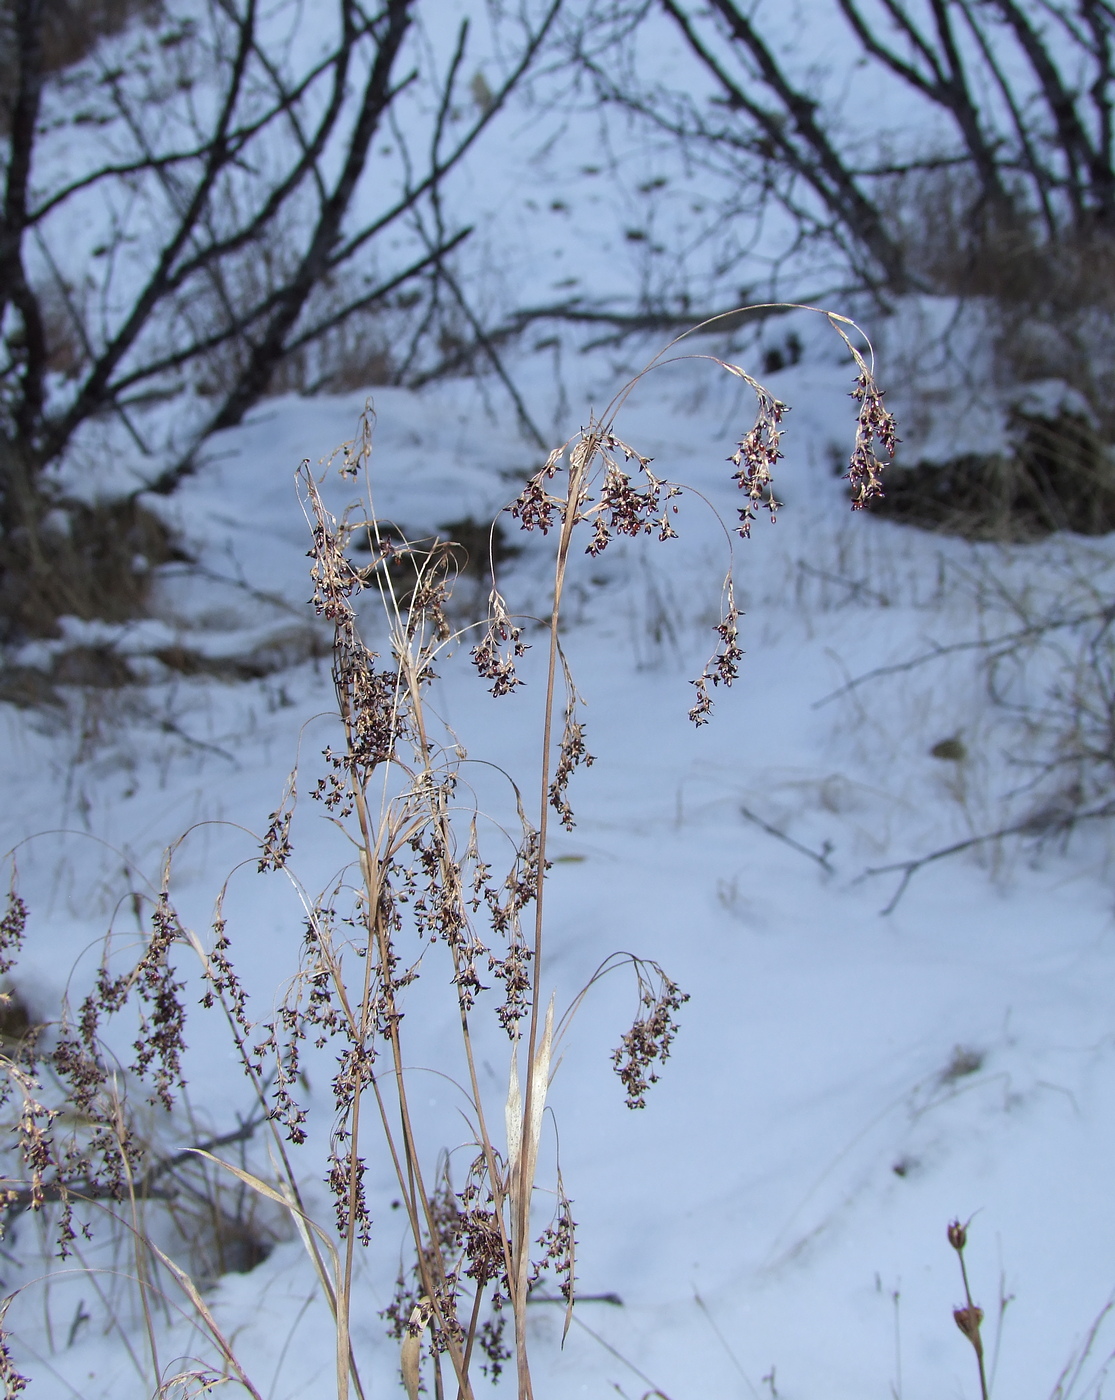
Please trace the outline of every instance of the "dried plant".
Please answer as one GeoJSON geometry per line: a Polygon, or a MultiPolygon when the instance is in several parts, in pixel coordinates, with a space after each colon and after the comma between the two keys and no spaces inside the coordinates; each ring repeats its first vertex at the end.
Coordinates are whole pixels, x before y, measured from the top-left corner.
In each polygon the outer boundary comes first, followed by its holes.
{"type": "Polygon", "coordinates": [[[958,1258],[965,1295],[965,1303],[954,1310],[953,1315],[958,1328],[972,1345],[977,1361],[981,1400],[988,1400],[988,1387],[985,1369],[983,1340],[981,1330],[984,1317],[983,1310],[973,1302],[964,1255],[967,1239],[968,1223],[964,1224],[954,1219],[948,1226],[947,1237],[958,1258]]]}
{"type": "MultiPolygon", "coordinates": [[[[287,1210],[310,1254],[336,1323],[336,1395],[363,1394],[349,1333],[355,1263],[373,1239],[366,1166],[377,1140],[393,1166],[414,1252],[383,1318],[400,1346],[400,1370],[411,1398],[425,1381],[441,1397],[449,1381],[470,1400],[477,1368],[494,1378],[513,1356],[520,1400],[533,1395],[525,1325],[528,1297],[544,1273],[553,1277],[571,1315],[575,1297],[576,1226],[559,1168],[544,1188],[537,1183],[544,1113],[560,1040],[599,978],[626,967],[634,974],[637,1010],[612,1059],[630,1109],[641,1108],[672,1047],[685,994],[658,964],[623,952],[604,959],[560,1018],[547,991],[545,895],[551,820],[574,826],[570,789],[577,770],[591,764],[578,691],[560,644],[563,599],[576,545],[596,557],[619,536],[674,539],[684,488],[652,472],[650,459],[616,435],[617,414],[641,378],[678,357],[664,351],[573,439],[554,451],[506,510],[525,532],[553,537],[553,586],[545,639],[542,757],[529,789],[509,786],[516,826],[509,859],[498,869],[481,842],[490,819],[470,796],[467,750],[430,705],[430,687],[452,651],[465,647],[496,700],[517,690],[530,626],[492,585],[486,622],[452,627],[445,612],[456,556],[443,542],[409,543],[378,519],[371,497],[337,517],[327,505],[325,480],[304,464],[299,479],[310,532],[314,607],[334,627],[333,671],[341,737],[324,751],[324,770],[309,794],[350,837],[354,858],[319,897],[304,894],[303,952],[275,1016],[254,1025],[220,896],[209,941],[183,925],[171,899],[171,859],[151,900],[142,954],[121,972],[109,944],[89,995],[53,1034],[7,1065],[23,1163],[20,1186],[34,1211],[60,1201],[59,1243],[74,1246],[77,1198],[100,1195],[132,1211],[141,1292],[154,1259],[186,1291],[222,1363],[252,1390],[187,1274],[152,1245],[146,1252],[135,1202],[152,1183],[150,1156],[135,1131],[124,1087],[143,1084],[157,1110],[168,1114],[182,1088],[185,1015],[178,958],[191,949],[200,958],[208,1006],[224,1011],[247,1079],[271,1123],[279,1175],[273,1184],[243,1164],[224,1163],[235,1179],[287,1210]],[[423,978],[430,996],[447,995],[461,1043],[456,1071],[468,1126],[467,1165],[455,1183],[444,1151],[430,1166],[427,1127],[416,1110],[414,1056],[422,1035],[405,1013],[423,978]],[[333,1225],[311,1220],[298,1192],[294,1153],[310,1136],[303,1060],[325,1051],[332,1059],[332,1127],[324,1176],[332,1196],[333,1225]],[[490,1035],[505,1036],[509,1089],[501,1105],[482,1092],[476,1046],[490,1035]],[[81,1117],[82,1130],[68,1141],[38,1087],[48,1076],[81,1117]],[[129,1065],[112,1061],[106,1027],[128,1009],[137,1020],[129,1065]],[[375,651],[362,633],[363,599],[377,599],[387,638],[375,651]],[[526,790],[537,794],[537,816],[529,815],[526,790]]],[[[707,357],[755,391],[758,413],[729,459],[743,499],[734,533],[746,539],[760,508],[777,515],[773,484],[786,408],[738,365],[707,357]]],[[[858,425],[849,474],[857,510],[875,493],[895,436],[869,364],[852,344],[853,324],[825,312],[855,361],[858,425]]],[[[729,565],[714,655],[695,682],[694,724],[708,722],[712,688],[732,685],[739,675],[738,608],[729,565]]],[[[293,775],[258,847],[258,871],[291,871],[297,779],[293,775]]],[[[358,436],[329,461],[349,481],[368,478],[374,420],[367,413],[358,436]]],[[[15,957],[28,914],[14,889],[0,940],[0,974],[15,957]]],[[[215,1144],[200,1144],[200,1158],[219,1162],[215,1144]]]]}

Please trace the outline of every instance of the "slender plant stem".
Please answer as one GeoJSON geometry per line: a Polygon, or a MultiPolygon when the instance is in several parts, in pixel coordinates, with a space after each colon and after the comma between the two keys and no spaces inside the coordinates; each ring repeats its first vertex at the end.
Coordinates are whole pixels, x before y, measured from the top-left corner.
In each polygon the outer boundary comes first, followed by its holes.
{"type": "MultiPolygon", "coordinates": [[[[981,1395],[981,1400],[988,1400],[989,1394],[985,1371],[983,1348],[977,1324],[974,1334],[973,1348],[976,1354],[977,1358],[981,1395]]],[[[963,1251],[961,1248],[957,1252],[961,1269],[968,1311],[970,1316],[975,1317],[979,1312],[973,1301],[969,1283],[963,1251]]]]}
{"type": "MultiPolygon", "coordinates": [[[[512,1249],[504,1212],[504,1193],[500,1188],[501,1177],[497,1167],[491,1136],[488,1132],[473,1049],[468,1013],[459,995],[458,1000],[462,1036],[470,1084],[472,1102],[477,1115],[477,1125],[493,1200],[493,1211],[499,1230],[508,1280],[513,1276],[512,1249]]],[[[451,868],[449,857],[451,830],[443,799],[439,799],[437,813],[440,841],[442,879],[444,883],[458,884],[458,875],[451,868]]],[[[432,771],[432,760],[423,707],[419,704],[416,708],[416,729],[425,772],[432,771]]],[[[478,1304],[473,1308],[473,1321],[467,1334],[464,1362],[467,1371],[472,1349],[478,1304]]],[[[454,944],[451,948],[455,974],[462,972],[459,947],[454,944]]],[[[463,893],[458,887],[455,892],[459,906],[464,904],[463,893]]],[[[478,1288],[478,1301],[483,1290],[478,1288]]]]}
{"type": "Polygon", "coordinates": [[[533,1400],[526,1345],[526,1306],[529,1265],[529,1231],[532,1155],[529,1147],[535,1086],[534,1082],[541,1003],[541,980],[544,924],[544,894],[549,816],[549,791],[554,705],[559,649],[558,636],[562,596],[573,528],[576,524],[585,468],[595,451],[587,444],[580,444],[571,454],[555,566],[554,596],[549,628],[549,644],[540,779],[540,812],[538,834],[537,869],[535,873],[535,917],[531,1003],[525,1092],[523,1104],[515,1230],[516,1265],[513,1277],[519,1400],[533,1400]]]}

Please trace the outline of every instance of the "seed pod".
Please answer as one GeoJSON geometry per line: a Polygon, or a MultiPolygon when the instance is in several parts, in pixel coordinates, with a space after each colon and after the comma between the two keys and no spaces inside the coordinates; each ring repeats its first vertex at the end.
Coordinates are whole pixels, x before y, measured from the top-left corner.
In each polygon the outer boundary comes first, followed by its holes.
{"type": "Polygon", "coordinates": [[[983,1310],[974,1305],[955,1309],[953,1315],[958,1327],[969,1340],[978,1353],[982,1351],[980,1328],[983,1318],[983,1310]]]}

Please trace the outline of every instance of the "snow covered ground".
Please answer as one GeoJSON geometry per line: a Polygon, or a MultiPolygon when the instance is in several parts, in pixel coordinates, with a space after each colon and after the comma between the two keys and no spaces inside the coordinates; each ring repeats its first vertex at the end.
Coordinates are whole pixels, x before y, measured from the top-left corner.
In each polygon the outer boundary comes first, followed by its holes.
{"type": "MultiPolygon", "coordinates": [[[[893,673],[821,704],[852,677],[1011,623],[979,584],[993,576],[1034,599],[1072,572],[1111,567],[1108,545],[1054,542],[1008,551],[927,536],[850,512],[832,460],[851,443],[850,366],[828,328],[797,315],[802,362],[770,376],[770,388],[792,405],[778,490],[786,510],[735,551],[744,608],[742,677],[698,731],[684,717],[711,641],[725,562],[725,535],[697,498],[685,501],[678,542],[626,542],[576,564],[565,644],[581,692],[595,765],[573,783],[578,828],[555,839],[544,984],[566,1002],[615,948],[657,958],[690,996],[670,1062],[643,1112],[628,1113],[607,1060],[632,1014],[630,987],[606,983],[577,1020],[552,1091],[564,1179],[579,1225],[578,1288],[622,1302],[585,1301],[562,1349],[560,1310],[539,1304],[533,1318],[538,1396],[921,1398],[978,1394],[974,1357],[949,1313],[964,1300],[946,1223],[972,1217],[968,1258],[1000,1395],[1050,1397],[1115,1291],[1115,1052],[1109,1004],[1115,960],[1107,835],[1098,826],[1051,850],[998,842],[924,867],[886,916],[901,873],[863,879],[864,870],[921,855],[1018,817],[1018,732],[990,702],[972,653],[893,673]]],[[[254,873],[257,843],[297,757],[305,791],[334,732],[328,662],[312,658],[253,682],[174,674],[147,660],[149,684],[132,692],[75,695],[66,714],[2,708],[0,849],[14,846],[33,923],[16,983],[37,1015],[85,993],[106,927],[135,929],[121,898],[141,874],[157,888],[163,849],[190,828],[173,861],[172,888],[179,912],[204,934],[218,890],[232,869],[228,931],[262,1018],[295,965],[302,924],[284,877],[254,873]]],[[[273,400],[212,444],[205,467],[170,504],[201,567],[168,566],[154,618],[111,634],[125,653],[176,644],[225,656],[311,629],[306,528],[292,482],[301,457],[320,458],[354,432],[364,397],[273,400]]],[[[416,531],[497,512],[537,460],[492,388],[464,381],[377,393],[373,484],[379,511],[416,531]]],[[[27,1217],[5,1245],[4,1289],[26,1284],[4,1322],[37,1396],[94,1399],[152,1393],[141,1320],[118,1277],[84,1275],[76,1259],[45,1283],[27,1217]]],[[[333,1334],[300,1243],[287,1238],[252,1272],[224,1276],[205,1296],[266,1400],[331,1394],[333,1334]]],[[[636,390],[618,428],[665,476],[694,485],[730,521],[736,503],[724,459],[753,414],[746,390],[707,361],[671,366],[636,390]]],[[[537,743],[536,646],[516,695],[493,702],[461,656],[444,668],[435,700],[471,752],[531,781],[537,743]]],[[[373,1238],[359,1277],[355,1344],[372,1394],[395,1393],[397,1352],[376,1315],[389,1301],[405,1238],[387,1163],[370,1161],[373,1238]]],[[[220,1025],[194,1011],[188,1033],[190,1101],[198,1125],[221,1132],[251,1107],[220,1025]]],[[[566,436],[639,365],[631,348],[565,358],[566,436]]],[[[293,867],[309,889],[324,885],[344,856],[321,810],[305,802],[295,818],[293,867]]],[[[546,611],[546,542],[530,538],[503,581],[513,609],[546,611]]],[[[180,1300],[155,1320],[162,1366],[204,1349],[180,1300]]],[[[1107,1326],[1057,1394],[1097,1397],[1115,1336],[1107,1326]]],[[[460,1131],[451,1089],[430,1081],[430,1140],[452,1148],[460,1131]]],[[[516,367],[543,419],[557,400],[546,351],[516,367]]],[[[320,1130],[295,1159],[310,1202],[326,1216],[320,1130]]],[[[121,1274],[130,1267],[120,1241],[88,1256],[121,1274]]],[[[311,1090],[327,1100],[328,1065],[310,1068],[311,1090]]],[[[485,1066],[497,1103],[506,1065],[485,1066]]],[[[424,1027],[433,1054],[452,1026],[424,1027]]]]}

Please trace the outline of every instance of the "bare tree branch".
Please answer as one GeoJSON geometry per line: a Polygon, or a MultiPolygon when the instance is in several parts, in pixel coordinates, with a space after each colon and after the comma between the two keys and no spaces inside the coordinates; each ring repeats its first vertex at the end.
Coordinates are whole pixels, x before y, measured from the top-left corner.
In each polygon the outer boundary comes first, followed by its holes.
{"type": "MultiPolygon", "coordinates": [[[[206,134],[196,146],[188,150],[157,155],[147,151],[139,160],[102,166],[68,183],[48,197],[26,216],[28,225],[38,223],[57,207],[75,194],[107,179],[168,169],[175,165],[202,159],[209,149],[210,139],[206,134]]],[[[293,89],[279,91],[280,101],[258,118],[234,129],[229,133],[228,142],[231,151],[238,152],[282,113],[292,113],[295,106],[322,73],[335,64],[339,56],[335,51],[313,67],[293,89]]],[[[268,62],[265,50],[257,43],[253,45],[253,53],[264,65],[268,62]]]]}
{"type": "Polygon", "coordinates": [[[404,195],[382,215],[339,246],[332,254],[328,263],[329,270],[334,270],[346,262],[363,246],[394,222],[441,182],[460,162],[494,118],[503,108],[511,94],[535,60],[560,11],[563,0],[553,0],[537,30],[524,45],[520,59],[501,86],[494,94],[479,118],[449,155],[431,169],[422,180],[407,189],[404,195]]]}
{"type": "Polygon", "coordinates": [[[27,225],[27,199],[32,156],[42,92],[42,0],[18,0],[15,12],[15,27],[19,61],[19,86],[11,116],[11,132],[2,224],[0,228],[0,320],[9,305],[14,305],[22,320],[23,346],[22,400],[16,411],[16,429],[29,441],[34,439],[44,400],[44,379],[47,351],[41,307],[29,283],[22,255],[22,238],[27,225]]]}
{"type": "MultiPolygon", "coordinates": [[[[711,0],[713,10],[723,18],[731,38],[745,49],[754,62],[765,85],[774,94],[811,152],[812,161],[797,160],[799,170],[875,259],[891,287],[905,287],[907,280],[902,253],[895,241],[886,233],[879,211],[856,185],[817,117],[817,104],[793,86],[755,27],[732,0],[711,0]]],[[[676,0],[662,0],[666,10],[680,23],[683,15],[676,0]]],[[[764,126],[769,135],[777,123],[768,113],[764,126]]],[[[756,115],[756,105],[745,100],[746,109],[756,115]]],[[[791,144],[783,137],[781,143],[784,150],[791,144]]]]}
{"type": "Polygon", "coordinates": [[[1058,69],[1049,46],[1034,28],[1016,0],[991,0],[1003,19],[1013,32],[1037,79],[1055,126],[1061,151],[1068,164],[1070,194],[1078,219],[1083,219],[1089,209],[1089,191],[1095,200],[1095,211],[1108,223],[1115,217],[1115,175],[1108,160],[1105,166],[1099,150],[1093,146],[1078,113],[1073,93],[1068,89],[1058,69]],[[1083,176],[1086,170],[1091,190],[1086,187],[1083,176]]]}
{"type": "MultiPolygon", "coordinates": [[[[1009,112],[1023,158],[1023,166],[1031,177],[1041,210],[1047,236],[1055,241],[1057,237],[1056,219],[1051,199],[1051,194],[1054,182],[1050,173],[1039,159],[1032,133],[994,47],[977,18],[970,0],[960,0],[961,9],[990,72],[1009,112]]],[[[1005,164],[1000,160],[1000,168],[1005,164]]]]}
{"type": "Polygon", "coordinates": [[[78,425],[103,402],[112,373],[145,327],[154,308],[165,294],[173,265],[192,234],[219,175],[232,158],[228,134],[253,42],[257,0],[247,0],[244,18],[239,25],[238,41],[229,81],[202,174],[172,236],[163,248],[155,269],[123,325],[94,365],[68,411],[46,431],[45,454],[48,458],[57,455],[64,447],[78,425]]]}
{"type": "Polygon", "coordinates": [[[1060,812],[1041,810],[1013,824],[958,841],[918,857],[864,870],[854,884],[879,875],[901,873],[901,879],[889,901],[879,912],[881,916],[889,916],[898,905],[914,876],[925,866],[975,848],[1018,835],[1042,838],[1058,835],[1067,835],[1077,824],[1095,820],[1106,820],[1115,814],[1115,802],[1106,802],[1089,810],[1060,812]]]}
{"type": "Polygon", "coordinates": [[[275,312],[261,340],[252,347],[249,360],[222,406],[206,424],[205,433],[236,425],[265,388],[275,365],[282,355],[285,340],[312,291],[327,271],[329,257],[339,240],[341,224],[366,161],[368,148],[391,97],[390,77],[393,65],[411,20],[412,0],[387,0],[386,30],[380,39],[342,171],[333,190],[324,205],[309,246],[296,271],[279,298],[275,312]]]}
{"type": "Polygon", "coordinates": [[[73,81],[89,84],[115,149],[32,196],[37,141],[54,142],[61,95],[43,85],[42,41],[46,0],[7,0],[19,41],[11,52],[14,80],[5,116],[0,255],[0,596],[5,599],[0,636],[21,635],[9,614],[35,591],[27,581],[48,564],[39,535],[51,505],[69,506],[44,469],[63,456],[93,418],[115,413],[144,452],[162,459],[152,472],[158,489],[172,489],[205,434],[237,423],[273,382],[277,367],[319,344],[323,361],[341,350],[338,329],[357,316],[385,315],[420,344],[444,314],[459,314],[437,297],[451,275],[445,261],[472,231],[454,226],[443,210],[442,185],[494,119],[538,55],[562,3],[550,0],[523,33],[493,97],[448,140],[459,102],[467,28],[442,80],[429,71],[431,55],[411,41],[413,19],[427,0],[333,0],[314,9],[333,26],[321,53],[302,66],[298,44],[283,52],[276,41],[276,21],[305,25],[310,12],[290,0],[263,9],[258,0],[212,0],[197,27],[164,48],[166,62],[97,64],[96,53],[73,81]],[[358,222],[353,217],[378,135],[399,107],[432,138],[420,165],[398,157],[358,222]],[[201,391],[174,425],[151,432],[135,408],[138,393],[172,393],[191,384],[201,391]],[[409,282],[419,288],[413,313],[394,294],[409,282]],[[418,83],[434,95],[434,112],[414,91],[418,83]],[[386,255],[357,269],[378,244],[386,255]],[[216,387],[221,395],[206,414],[203,402],[216,387]]]}
{"type": "Polygon", "coordinates": [[[1081,0],[1081,13],[1092,37],[1093,53],[1097,67],[1096,77],[1089,91],[1095,109],[1098,127],[1097,149],[1102,171],[1109,180],[1115,167],[1115,148],[1113,144],[1113,113],[1112,86],[1115,79],[1115,57],[1113,41],[1113,24],[1115,20],[1115,9],[1099,0],[1081,0]]]}
{"type": "Polygon", "coordinates": [[[691,80],[653,87],[641,85],[632,27],[645,22],[643,9],[598,0],[599,7],[571,48],[579,64],[594,77],[598,92],[680,141],[687,152],[730,187],[718,206],[724,229],[745,206],[757,228],[770,204],[777,201],[797,224],[786,246],[821,240],[840,251],[869,286],[940,289],[940,273],[910,235],[909,210],[933,190],[949,201],[964,195],[967,226],[956,234],[960,252],[1025,247],[1044,236],[1047,252],[1115,226],[1115,7],[1107,0],[931,0],[832,0],[863,54],[916,99],[909,132],[880,133],[875,152],[866,151],[862,133],[843,132],[838,115],[824,109],[810,77],[794,73],[792,48],[785,58],[764,26],[761,7],[734,0],[660,0],[656,8],[674,24],[692,57],[719,89],[710,99],[695,99],[691,80]],[[932,146],[917,128],[916,103],[928,104],[948,120],[930,124],[932,146]],[[970,180],[916,182],[917,173],[952,168],[970,173],[970,180]],[[1059,27],[1055,37],[1041,23],[1047,13],[1059,27]]]}

